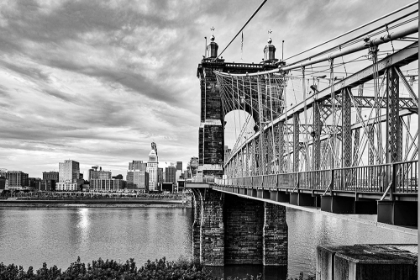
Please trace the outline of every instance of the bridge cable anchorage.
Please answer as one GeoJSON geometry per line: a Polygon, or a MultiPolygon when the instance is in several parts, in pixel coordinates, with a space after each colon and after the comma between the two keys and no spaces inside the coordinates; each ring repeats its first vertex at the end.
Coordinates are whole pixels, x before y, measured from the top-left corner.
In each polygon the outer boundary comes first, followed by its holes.
{"type": "Polygon", "coordinates": [[[222,51],[214,60],[217,60],[231,44],[244,29],[248,24],[254,17],[264,5],[267,1],[268,0],[263,0],[263,1],[260,5],[243,26],[233,38],[228,44],[222,51]]]}

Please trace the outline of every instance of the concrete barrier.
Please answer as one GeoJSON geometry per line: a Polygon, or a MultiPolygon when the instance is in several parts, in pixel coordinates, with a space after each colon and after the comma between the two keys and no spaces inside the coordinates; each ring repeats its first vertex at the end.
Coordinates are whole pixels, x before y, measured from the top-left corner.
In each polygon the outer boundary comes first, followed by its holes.
{"type": "Polygon", "coordinates": [[[317,246],[317,253],[316,280],[360,280],[364,279],[375,280],[413,280],[417,279],[417,244],[409,245],[403,245],[398,244],[394,245],[364,245],[342,246],[317,246]]]}

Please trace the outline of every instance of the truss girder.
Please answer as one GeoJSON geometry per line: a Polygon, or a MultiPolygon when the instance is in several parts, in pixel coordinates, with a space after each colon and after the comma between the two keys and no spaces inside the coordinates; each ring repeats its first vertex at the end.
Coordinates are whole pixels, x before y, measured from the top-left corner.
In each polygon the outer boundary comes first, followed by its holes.
{"type": "Polygon", "coordinates": [[[313,117],[313,147],[313,151],[312,155],[313,159],[313,170],[318,170],[320,169],[321,157],[321,135],[322,131],[321,112],[321,103],[318,102],[314,104],[313,117]]]}
{"type": "MultiPolygon", "coordinates": [[[[307,145],[312,141],[312,155],[306,155],[312,158],[312,170],[328,168],[332,158],[331,148],[327,141],[321,141],[321,137],[331,137],[331,131],[335,131],[335,135],[341,142],[341,157],[343,166],[359,165],[363,152],[359,151],[360,145],[359,141],[367,143],[368,165],[375,165],[376,150],[380,147],[375,147],[377,138],[374,127],[377,123],[386,122],[387,131],[385,143],[387,144],[386,153],[388,162],[396,162],[402,160],[402,131],[401,116],[417,112],[418,106],[415,98],[400,98],[398,93],[399,81],[401,74],[395,67],[403,66],[417,59],[418,51],[416,43],[379,61],[376,66],[370,66],[333,85],[336,109],[341,110],[342,119],[341,126],[336,124],[330,125],[322,124],[332,113],[331,87],[327,88],[312,95],[286,112],[279,109],[277,114],[271,116],[267,108],[273,105],[273,95],[280,96],[280,89],[276,88],[277,93],[273,93],[272,85],[261,82],[267,78],[254,77],[255,84],[249,87],[250,104],[252,102],[254,115],[261,116],[258,120],[259,131],[244,144],[246,148],[238,148],[238,153],[242,153],[242,160],[234,165],[246,169],[249,175],[261,175],[270,174],[277,167],[278,172],[286,171],[285,165],[292,167],[290,171],[299,171],[301,143],[298,136],[305,134],[313,135],[307,145]],[[351,89],[373,79],[374,74],[379,75],[386,75],[386,98],[379,98],[375,105],[375,96],[362,96],[363,92],[357,96],[351,96],[351,89]],[[355,123],[351,123],[352,110],[381,108],[388,110],[386,115],[363,121],[357,117],[355,123]],[[313,124],[299,124],[299,114],[304,112],[305,104],[307,108],[313,108],[313,124]],[[285,162],[284,154],[293,154],[292,160],[285,162]],[[285,147],[289,140],[288,135],[293,136],[289,150],[285,147]],[[292,122],[286,123],[289,118],[292,122]],[[363,130],[364,136],[360,135],[363,130]]],[[[244,108],[241,100],[246,99],[247,90],[240,81],[230,86],[230,90],[237,92],[232,95],[232,108],[244,108]],[[236,94],[240,90],[246,92],[243,96],[236,94]]],[[[233,172],[231,164],[228,168],[233,172]]],[[[284,108],[278,103],[279,108],[284,108]]]]}
{"type": "MultiPolygon", "coordinates": [[[[382,75],[389,67],[400,66],[406,65],[418,59],[418,44],[417,42],[380,60],[377,65],[377,69],[378,75],[382,75]]],[[[373,79],[374,68],[373,66],[369,66],[360,71],[357,72],[343,80],[333,84],[336,97],[345,87],[352,88],[364,83],[373,79]]],[[[306,99],[306,107],[309,108],[313,106],[314,102],[321,102],[331,97],[331,86],[324,89],[313,94],[306,99]]],[[[274,123],[292,118],[296,113],[300,113],[304,111],[305,104],[304,100],[280,116],[274,123]]]]}
{"type": "Polygon", "coordinates": [[[298,172],[299,170],[299,152],[300,148],[299,141],[299,114],[295,114],[294,116],[293,114],[293,170],[294,172],[298,172]]]}
{"type": "MultiPolygon", "coordinates": [[[[371,108],[376,107],[383,108],[387,108],[387,100],[385,99],[378,100],[379,104],[375,105],[375,98],[372,96],[353,96],[353,100],[354,104],[350,102],[350,107],[365,108],[371,108]]],[[[418,106],[412,98],[399,98],[399,109],[408,109],[414,111],[418,111],[418,106]]],[[[343,96],[336,96],[336,106],[342,107],[343,105],[343,96]]],[[[326,99],[322,105],[327,108],[332,107],[331,99],[326,99]]],[[[345,106],[349,106],[348,105],[344,105],[345,106]]]]}
{"type": "Polygon", "coordinates": [[[399,77],[396,70],[393,68],[389,68],[387,72],[387,97],[388,101],[387,120],[388,135],[387,144],[387,162],[397,162],[401,161],[402,157],[402,137],[400,127],[401,125],[399,115],[399,77]]]}
{"type": "Polygon", "coordinates": [[[352,150],[351,117],[351,102],[350,95],[351,93],[350,88],[344,88],[342,94],[342,106],[343,104],[342,111],[342,167],[350,167],[352,160],[352,150]]]}

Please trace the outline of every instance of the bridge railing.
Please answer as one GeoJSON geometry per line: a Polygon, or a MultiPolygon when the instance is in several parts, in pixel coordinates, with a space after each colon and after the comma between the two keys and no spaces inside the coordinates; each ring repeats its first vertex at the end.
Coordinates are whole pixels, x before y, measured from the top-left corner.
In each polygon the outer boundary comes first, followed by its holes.
{"type": "Polygon", "coordinates": [[[409,161],[407,162],[403,162],[394,164],[393,169],[393,173],[395,174],[394,178],[394,192],[401,193],[416,193],[418,190],[418,161],[409,161]]]}
{"type": "Polygon", "coordinates": [[[294,188],[295,186],[296,177],[296,173],[279,173],[281,174],[277,174],[277,188],[282,189],[287,189],[294,188]]]}
{"type": "Polygon", "coordinates": [[[370,192],[383,193],[387,187],[390,181],[392,174],[392,164],[384,164],[380,165],[364,166],[333,169],[333,178],[334,178],[332,186],[334,190],[350,191],[365,192],[370,192]]]}
{"type": "Polygon", "coordinates": [[[263,181],[262,185],[264,189],[273,188],[277,188],[277,175],[275,174],[269,174],[271,175],[267,175],[263,176],[263,181]]]}
{"type": "Polygon", "coordinates": [[[316,170],[318,171],[299,172],[297,173],[298,177],[298,188],[301,189],[308,189],[325,190],[331,184],[331,180],[333,171],[331,170],[316,170]]]}
{"type": "Polygon", "coordinates": [[[342,168],[330,170],[323,170],[303,172],[273,174],[248,177],[229,178],[223,179],[215,178],[215,184],[223,186],[256,187],[262,187],[265,189],[305,189],[325,191],[329,189],[336,190],[353,192],[378,193],[383,193],[390,189],[395,193],[416,193],[418,190],[418,161],[403,162],[377,165],[342,168]]]}
{"type": "Polygon", "coordinates": [[[243,179],[243,183],[244,187],[245,187],[249,188],[253,186],[253,177],[244,177],[243,179]]]}

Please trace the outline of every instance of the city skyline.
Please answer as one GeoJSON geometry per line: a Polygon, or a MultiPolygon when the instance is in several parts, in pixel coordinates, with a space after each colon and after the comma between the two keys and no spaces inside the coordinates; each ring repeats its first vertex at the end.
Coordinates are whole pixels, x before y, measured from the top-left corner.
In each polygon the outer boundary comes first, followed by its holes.
{"type": "MultiPolygon", "coordinates": [[[[41,177],[43,171],[58,170],[57,163],[67,159],[79,160],[81,170],[88,170],[91,165],[102,165],[116,174],[125,174],[127,162],[137,159],[145,159],[149,151],[149,142],[159,142],[159,153],[171,162],[183,161],[185,167],[191,156],[198,156],[198,134],[200,103],[199,82],[195,75],[197,66],[204,53],[205,35],[208,39],[213,32],[210,28],[215,27],[214,34],[221,51],[260,3],[251,1],[179,2],[114,2],[90,1],[86,2],[4,1],[0,4],[0,83],[0,108],[2,112],[0,123],[0,168],[25,171],[32,177],[41,177]]],[[[374,1],[377,9],[366,9],[364,1],[319,1],[302,5],[303,1],[285,2],[269,1],[244,32],[243,54],[241,51],[241,42],[238,38],[222,56],[226,61],[260,63],[268,36],[267,30],[272,29],[273,44],[277,46],[277,58],[281,57],[281,40],[285,40],[285,58],[396,9],[410,1],[374,1]]]]}

